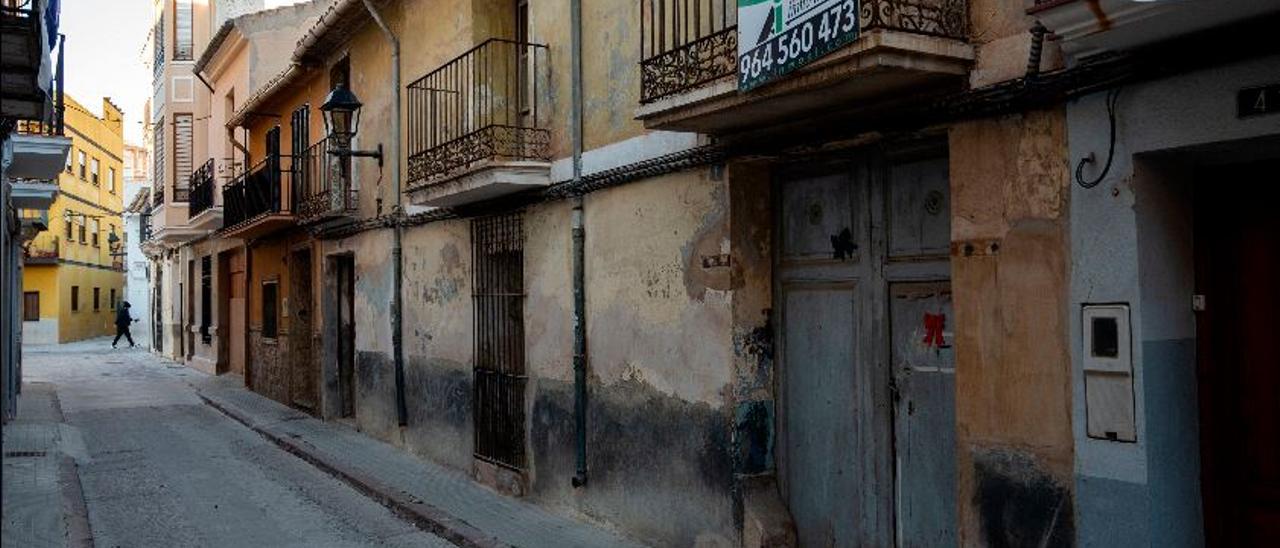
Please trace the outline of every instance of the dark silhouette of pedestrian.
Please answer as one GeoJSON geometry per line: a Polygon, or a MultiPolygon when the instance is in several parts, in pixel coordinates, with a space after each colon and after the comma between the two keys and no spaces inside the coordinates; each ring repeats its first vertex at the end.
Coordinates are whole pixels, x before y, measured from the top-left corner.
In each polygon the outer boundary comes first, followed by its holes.
{"type": "Polygon", "coordinates": [[[128,310],[131,306],[126,300],[118,307],[115,322],[117,330],[117,334],[111,346],[115,349],[122,335],[128,340],[131,348],[136,346],[132,338],[130,328],[131,323],[138,321],[131,316],[128,310]]]}

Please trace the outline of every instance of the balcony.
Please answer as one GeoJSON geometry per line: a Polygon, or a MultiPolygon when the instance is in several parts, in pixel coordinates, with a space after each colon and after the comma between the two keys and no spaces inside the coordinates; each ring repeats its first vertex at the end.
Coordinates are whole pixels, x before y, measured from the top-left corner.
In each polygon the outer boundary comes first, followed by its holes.
{"type": "Polygon", "coordinates": [[[300,224],[313,224],[353,217],[356,213],[358,202],[358,192],[352,187],[350,173],[351,166],[350,159],[330,154],[332,137],[316,142],[294,158],[295,194],[297,198],[297,217],[300,224]]]}
{"type": "Polygon", "coordinates": [[[1217,0],[1213,2],[1143,2],[1131,0],[1037,0],[1028,12],[1042,22],[1058,39],[1064,52],[1078,58],[1108,52],[1135,49],[1200,31],[1258,18],[1277,10],[1277,3],[1254,0],[1217,0]]]}
{"type": "MultiPolygon", "coordinates": [[[[734,5],[713,0],[641,0],[641,103],[635,115],[649,128],[723,135],[816,117],[904,95],[962,87],[975,54],[967,42],[968,0],[858,0],[855,38],[828,41],[800,40],[806,27],[821,28],[835,10],[820,11],[794,27],[790,42],[780,39],[761,48],[791,44],[789,55],[814,59],[771,78],[760,78],[760,71],[739,71],[738,16],[734,5]]],[[[852,12],[841,12],[838,18],[853,17],[852,12]]]]}
{"type": "Polygon", "coordinates": [[[48,241],[38,243],[33,241],[23,246],[23,254],[24,264],[29,265],[42,265],[57,264],[60,256],[60,247],[58,238],[54,237],[48,241]]]}
{"type": "Polygon", "coordinates": [[[247,239],[261,236],[295,224],[292,192],[290,188],[287,156],[272,155],[263,160],[246,172],[239,175],[222,190],[224,215],[222,236],[247,239]]]}
{"type": "Polygon", "coordinates": [[[419,205],[450,207],[492,198],[531,188],[544,187],[550,184],[549,132],[537,100],[539,86],[545,86],[548,78],[547,46],[500,39],[489,39],[407,86],[408,105],[409,193],[412,202],[419,205]]]}
{"type": "MultiPolygon", "coordinates": [[[[48,72],[42,77],[42,68],[48,69],[50,51],[57,40],[56,28],[46,27],[45,18],[49,0],[0,0],[0,118],[10,118],[18,120],[46,120],[51,106],[50,102],[54,94],[54,83],[47,79],[48,72]],[[45,41],[46,30],[51,34],[45,41]]],[[[55,78],[59,77],[61,71],[59,66],[55,78]]]]}
{"type": "Polygon", "coordinates": [[[214,159],[209,159],[199,168],[192,173],[189,179],[189,188],[188,225],[192,228],[198,230],[212,231],[221,227],[222,217],[222,209],[215,201],[217,183],[214,174],[214,159]]]}

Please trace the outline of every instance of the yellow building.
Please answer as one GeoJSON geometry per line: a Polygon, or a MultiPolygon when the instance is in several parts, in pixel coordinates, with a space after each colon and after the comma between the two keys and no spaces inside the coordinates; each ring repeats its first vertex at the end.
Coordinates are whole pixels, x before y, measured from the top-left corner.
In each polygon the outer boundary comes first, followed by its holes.
{"type": "Polygon", "coordinates": [[[23,341],[29,345],[72,341],[112,334],[116,307],[123,294],[124,278],[122,257],[112,253],[123,251],[125,234],[122,218],[123,172],[123,117],[120,109],[106,98],[102,105],[103,117],[98,117],[68,96],[65,115],[66,133],[73,142],[65,168],[58,178],[59,195],[49,211],[48,228],[26,246],[23,276],[23,341]]]}

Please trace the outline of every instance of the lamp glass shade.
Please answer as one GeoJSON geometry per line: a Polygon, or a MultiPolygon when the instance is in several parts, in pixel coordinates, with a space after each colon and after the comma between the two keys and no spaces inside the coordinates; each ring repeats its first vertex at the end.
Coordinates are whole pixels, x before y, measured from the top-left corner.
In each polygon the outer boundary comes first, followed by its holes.
{"type": "Polygon", "coordinates": [[[327,130],[330,136],[337,136],[349,138],[354,136],[358,130],[359,116],[359,111],[362,105],[356,96],[343,84],[339,84],[329,93],[321,107],[327,130]]]}

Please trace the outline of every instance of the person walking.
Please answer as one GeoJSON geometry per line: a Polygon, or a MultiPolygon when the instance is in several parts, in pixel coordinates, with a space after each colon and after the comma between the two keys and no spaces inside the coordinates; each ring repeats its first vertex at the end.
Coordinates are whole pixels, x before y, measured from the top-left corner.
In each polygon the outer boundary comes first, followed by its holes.
{"type": "Polygon", "coordinates": [[[126,300],[117,309],[115,323],[117,330],[117,334],[112,344],[112,349],[116,348],[119,340],[123,335],[128,341],[131,348],[136,346],[132,338],[130,330],[130,324],[139,321],[133,318],[128,311],[131,306],[126,300]]]}

